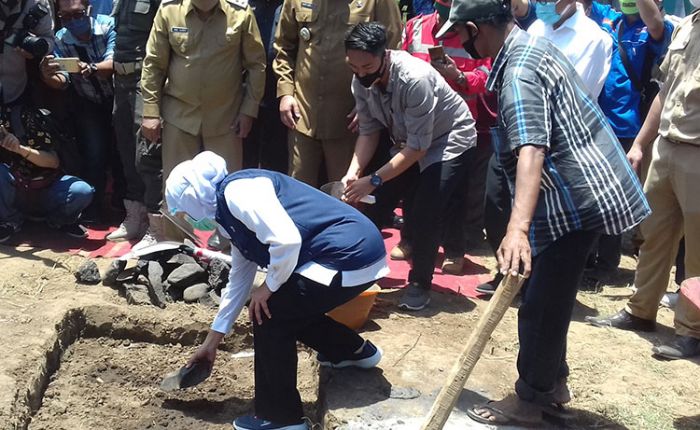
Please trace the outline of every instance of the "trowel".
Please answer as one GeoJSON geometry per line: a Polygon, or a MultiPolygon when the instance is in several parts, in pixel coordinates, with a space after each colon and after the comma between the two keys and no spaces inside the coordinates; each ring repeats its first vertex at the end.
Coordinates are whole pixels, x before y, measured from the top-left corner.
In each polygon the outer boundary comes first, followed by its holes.
{"type": "Polygon", "coordinates": [[[188,388],[199,384],[205,380],[210,376],[212,369],[212,363],[204,362],[198,362],[193,364],[190,368],[184,366],[178,370],[177,370],[166,375],[161,383],[160,388],[165,391],[171,391],[179,389],[188,388]]]}
{"type": "Polygon", "coordinates": [[[175,241],[163,241],[128,253],[118,258],[124,261],[143,257],[166,251],[172,251],[177,250],[197,258],[201,258],[207,260],[218,259],[230,264],[232,260],[230,255],[204,248],[199,247],[188,241],[184,243],[175,241]]]}

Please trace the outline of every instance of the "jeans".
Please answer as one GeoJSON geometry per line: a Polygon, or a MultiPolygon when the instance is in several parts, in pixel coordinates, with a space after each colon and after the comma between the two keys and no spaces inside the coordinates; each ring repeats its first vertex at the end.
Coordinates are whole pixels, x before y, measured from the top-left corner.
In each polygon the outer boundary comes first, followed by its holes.
{"type": "Polygon", "coordinates": [[[255,372],[255,414],[260,418],[280,424],[294,424],[300,422],[303,415],[301,398],[296,388],[297,378],[297,340],[322,354],[332,361],[340,361],[352,356],[363,344],[363,339],[354,331],[325,315],[329,311],[355,297],[368,288],[372,283],[354,287],[340,287],[341,276],[337,275],[329,286],[319,284],[294,273],[268,300],[268,306],[273,319],[264,318],[263,325],[254,324],[255,372]]]}
{"type": "Polygon", "coordinates": [[[569,375],[569,370],[566,360],[566,339],[572,312],[576,298],[577,288],[589,254],[599,234],[587,231],[575,231],[566,234],[551,244],[543,251],[532,259],[532,272],[527,287],[522,294],[522,301],[518,313],[518,332],[520,347],[517,362],[519,377],[515,386],[516,392],[521,399],[545,405],[553,402],[552,396],[558,380],[569,375]]]}
{"type": "Polygon", "coordinates": [[[103,201],[106,181],[106,172],[112,144],[112,124],[111,101],[107,104],[98,104],[83,98],[77,98],[75,103],[76,121],[76,129],[78,148],[82,157],[81,178],[94,187],[95,191],[92,207],[99,208],[103,201]]]}
{"type": "Polygon", "coordinates": [[[427,289],[431,287],[432,279],[446,212],[451,199],[463,182],[467,172],[467,168],[473,155],[473,149],[469,149],[459,156],[450,160],[432,164],[423,170],[418,176],[413,202],[410,207],[411,235],[410,241],[413,248],[413,265],[407,281],[417,283],[422,287],[427,289]]]}
{"type": "Polygon", "coordinates": [[[75,223],[84,209],[91,203],[95,189],[83,180],[73,176],[63,176],[59,178],[46,188],[39,190],[23,190],[15,187],[15,179],[6,165],[0,163],[0,223],[22,224],[25,213],[45,217],[48,223],[57,226],[69,225],[75,223]]]}

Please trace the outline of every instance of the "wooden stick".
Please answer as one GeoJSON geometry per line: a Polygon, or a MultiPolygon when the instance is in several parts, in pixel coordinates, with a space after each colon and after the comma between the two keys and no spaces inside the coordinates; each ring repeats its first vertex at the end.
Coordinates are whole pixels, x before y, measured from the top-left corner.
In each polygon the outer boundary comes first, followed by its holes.
{"type": "Polygon", "coordinates": [[[507,275],[490,301],[485,313],[481,316],[475,329],[471,334],[458,360],[453,367],[447,380],[447,384],[441,390],[433,405],[426,421],[421,430],[441,430],[449,417],[454,406],[467,380],[480,357],[491,335],[503,317],[506,311],[519,291],[525,279],[524,277],[507,275]]]}

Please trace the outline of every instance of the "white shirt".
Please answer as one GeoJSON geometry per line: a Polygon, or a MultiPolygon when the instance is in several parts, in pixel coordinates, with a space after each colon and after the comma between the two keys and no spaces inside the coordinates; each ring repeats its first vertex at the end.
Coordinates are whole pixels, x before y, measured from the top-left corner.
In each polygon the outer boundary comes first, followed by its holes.
{"type": "Polygon", "coordinates": [[[582,4],[576,3],[577,11],[556,30],[539,19],[534,22],[528,29],[528,33],[535,36],[543,37],[551,41],[571,62],[593,97],[597,99],[606,81],[611,64],[612,46],[612,39],[610,35],[599,27],[593,20],[586,16],[582,4]]]}
{"type": "MultiPolygon", "coordinates": [[[[322,285],[330,285],[337,272],[312,261],[296,269],[302,242],[301,236],[296,226],[285,210],[277,197],[272,181],[267,176],[234,180],[227,185],[224,194],[231,214],[257,235],[257,239],[262,243],[269,245],[270,262],[267,268],[266,285],[274,294],[294,272],[322,285]]],[[[258,267],[256,263],[245,258],[235,246],[231,246],[232,263],[227,287],[223,290],[219,310],[211,326],[213,330],[224,334],[228,333],[241,311],[249,295],[258,267]]],[[[384,257],[366,268],[352,271],[342,271],[342,286],[358,286],[380,279],[390,273],[384,257]]],[[[218,231],[228,237],[224,229],[218,231]]]]}

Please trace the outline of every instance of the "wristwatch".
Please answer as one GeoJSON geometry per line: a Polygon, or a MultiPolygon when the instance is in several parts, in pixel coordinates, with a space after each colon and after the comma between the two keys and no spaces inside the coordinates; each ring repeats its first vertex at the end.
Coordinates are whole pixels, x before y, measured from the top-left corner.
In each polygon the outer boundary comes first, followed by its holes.
{"type": "Polygon", "coordinates": [[[375,172],[370,175],[370,181],[371,185],[375,187],[375,188],[380,187],[383,183],[383,181],[381,177],[375,172]]]}

